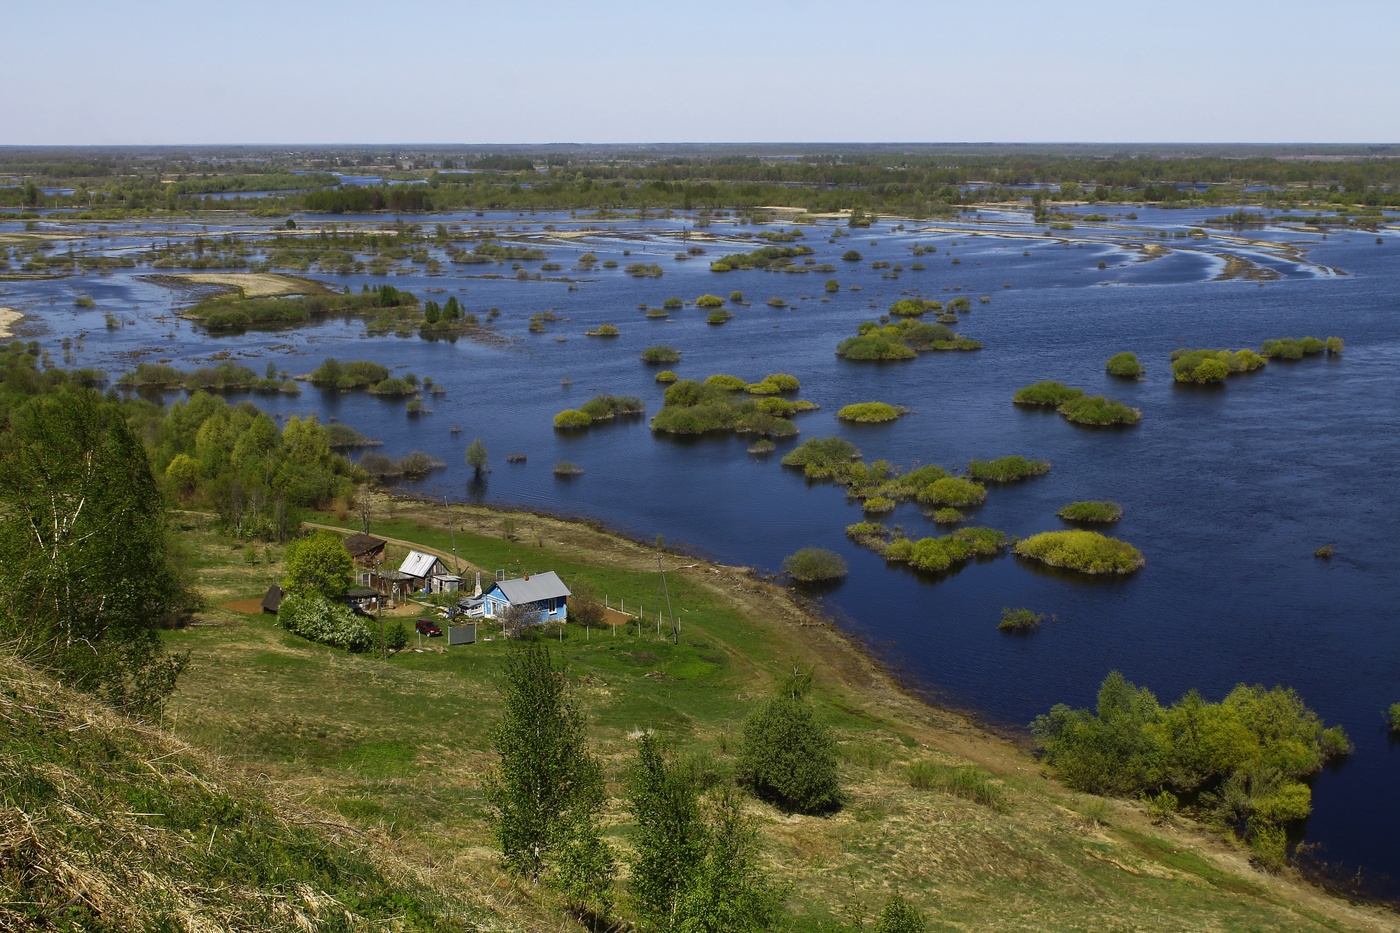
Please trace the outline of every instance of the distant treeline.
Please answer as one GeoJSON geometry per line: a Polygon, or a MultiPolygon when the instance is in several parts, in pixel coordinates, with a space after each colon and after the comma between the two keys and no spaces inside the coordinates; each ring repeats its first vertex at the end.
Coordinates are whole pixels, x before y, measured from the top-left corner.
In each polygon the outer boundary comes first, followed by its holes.
{"type": "Polygon", "coordinates": [[[928,147],[897,148],[872,146],[774,154],[742,154],[720,147],[721,155],[666,156],[635,151],[626,157],[593,151],[477,155],[316,152],[313,158],[222,164],[184,160],[138,161],[123,153],[107,159],[78,160],[58,149],[50,162],[28,152],[11,160],[0,150],[0,175],[13,174],[25,184],[0,190],[0,206],[35,206],[40,196],[35,186],[78,188],[74,195],[41,195],[45,206],[185,210],[204,206],[198,195],[216,191],[277,191],[318,186],[324,189],[268,198],[267,209],[343,212],[466,209],[741,209],[773,204],[819,211],[857,208],[865,211],[930,216],[963,205],[1026,197],[1026,185],[1050,186],[1050,197],[1061,200],[1284,204],[1322,201],[1341,205],[1400,206],[1400,160],[1387,148],[1373,156],[1283,153],[1148,155],[1090,153],[1084,149],[940,152],[928,147]],[[335,181],[328,168],[361,165],[394,180],[424,180],[426,184],[330,187],[335,181]]]}

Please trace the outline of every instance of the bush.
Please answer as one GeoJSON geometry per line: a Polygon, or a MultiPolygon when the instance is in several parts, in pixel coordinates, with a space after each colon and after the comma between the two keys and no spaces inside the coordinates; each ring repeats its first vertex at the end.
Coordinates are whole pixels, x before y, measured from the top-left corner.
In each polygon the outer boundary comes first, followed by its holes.
{"type": "Polygon", "coordinates": [[[1143,367],[1134,353],[1125,351],[1110,357],[1106,364],[1106,371],[1111,375],[1122,378],[1140,379],[1143,375],[1143,367]]]}
{"type": "Polygon", "coordinates": [[[969,507],[982,504],[986,497],[986,488],[977,482],[955,477],[946,477],[934,481],[918,493],[918,500],[921,504],[936,506],[969,507]]]}
{"type": "Polygon", "coordinates": [[[746,720],[738,769],[740,779],[751,787],[755,795],[791,812],[815,814],[838,809],[843,797],[838,779],[836,746],[828,727],[819,721],[808,703],[799,696],[783,696],[771,700],[746,720]]]}
{"type": "Polygon", "coordinates": [[[1041,381],[1018,390],[1013,397],[1013,403],[1024,405],[1037,405],[1057,407],[1067,401],[1083,397],[1083,390],[1070,387],[1056,381],[1041,381]]]}
{"type": "Polygon", "coordinates": [[[681,352],[667,345],[657,345],[646,348],[641,355],[641,361],[657,364],[678,362],[681,356],[681,352]]]}
{"type": "Polygon", "coordinates": [[[1145,560],[1138,550],[1126,542],[1086,530],[1066,530],[1041,533],[1019,541],[1014,547],[1015,554],[1053,566],[1090,574],[1124,574],[1133,572],[1144,566],[1145,560]]]}
{"type": "Polygon", "coordinates": [[[347,606],[314,594],[303,596],[287,594],[279,606],[278,622],[286,630],[309,640],[354,652],[364,652],[375,643],[367,619],[356,614],[347,606]]]}
{"type": "Polygon", "coordinates": [[[684,304],[683,300],[677,296],[670,296],[663,301],[662,306],[665,310],[672,311],[682,309],[684,304]]]}
{"type": "Polygon", "coordinates": [[[828,279],[824,284],[824,291],[828,293],[833,293],[839,291],[840,285],[838,280],[833,278],[834,279],[828,279]]]}
{"type": "Polygon", "coordinates": [[[704,381],[704,385],[721,389],[727,392],[746,390],[749,384],[746,380],[733,375],[720,373],[711,375],[704,381]]]}
{"type": "Polygon", "coordinates": [[[985,482],[1011,482],[1042,475],[1050,471],[1050,463],[1046,460],[1029,460],[1020,456],[1015,455],[998,458],[990,461],[972,461],[968,463],[966,473],[973,479],[985,482]]]}
{"type": "Polygon", "coordinates": [[[1136,424],[1142,418],[1140,410],[1101,396],[1086,396],[1065,401],[1058,408],[1059,413],[1069,421],[1079,423],[1099,426],[1136,424]]]}
{"type": "Polygon", "coordinates": [[[1343,352],[1344,346],[1344,341],[1341,337],[1329,336],[1325,342],[1325,347],[1327,355],[1339,355],[1343,352]]]}
{"type": "Polygon", "coordinates": [[[875,924],[874,933],[923,933],[927,928],[927,922],[922,914],[899,895],[895,895],[885,906],[875,924]]]}
{"type": "Polygon", "coordinates": [[[783,571],[801,583],[827,582],[844,578],[848,571],[846,563],[840,555],[829,550],[818,548],[804,548],[785,558],[782,567],[783,571]]]}
{"type": "Polygon", "coordinates": [[[617,327],[611,324],[605,323],[590,331],[585,331],[585,335],[589,336],[604,337],[612,337],[620,335],[617,327]]]}
{"type": "Polygon", "coordinates": [[[795,392],[800,389],[800,381],[795,377],[786,373],[774,373],[766,376],[758,383],[749,384],[746,389],[750,394],[761,395],[770,395],[795,392]]]}
{"type": "Polygon", "coordinates": [[[782,458],[782,465],[792,467],[802,467],[808,476],[828,475],[837,467],[858,459],[862,455],[856,446],[843,438],[832,436],[824,438],[815,438],[807,440],[782,458]]]}
{"type": "Polygon", "coordinates": [[[1388,724],[1392,732],[1400,732],[1400,703],[1393,703],[1387,712],[1388,724]]]}
{"type": "Polygon", "coordinates": [[[722,325],[734,317],[733,313],[726,309],[719,309],[713,310],[706,316],[706,323],[712,325],[722,325]]]}
{"type": "Polygon", "coordinates": [[[958,524],[965,520],[965,516],[962,512],[955,508],[949,507],[938,508],[931,516],[936,524],[958,524]]]}
{"type": "Polygon", "coordinates": [[[719,296],[711,294],[704,294],[695,299],[695,304],[698,308],[707,309],[718,308],[724,305],[724,299],[719,296]]]}
{"type": "Polygon", "coordinates": [[[553,418],[554,428],[567,430],[585,428],[591,425],[593,419],[584,411],[577,409],[567,409],[560,412],[553,418]]]}
{"type": "Polygon", "coordinates": [[[837,418],[844,421],[859,423],[881,423],[895,420],[903,414],[907,413],[908,409],[881,402],[854,403],[838,410],[837,418]]]}
{"type": "Polygon", "coordinates": [[[858,262],[862,260],[862,256],[857,250],[851,249],[842,254],[841,259],[848,262],[858,262]]]}
{"type": "Polygon", "coordinates": [[[662,370],[656,374],[655,381],[664,384],[670,384],[676,382],[679,377],[673,370],[662,370]]]}
{"type": "Polygon", "coordinates": [[[1043,622],[1045,618],[1043,614],[1038,614],[1027,608],[1003,608],[998,628],[1004,631],[1026,631],[1034,628],[1043,622]]]}
{"type": "Polygon", "coordinates": [[[1059,510],[1057,516],[1068,521],[1109,523],[1119,521],[1123,514],[1122,506],[1110,501],[1078,501],[1069,504],[1059,510]]]}
{"type": "Polygon", "coordinates": [[[572,477],[582,475],[584,471],[580,466],[569,461],[558,461],[553,468],[553,474],[558,477],[572,477]]]}
{"type": "Polygon", "coordinates": [[[896,502],[890,498],[882,496],[872,496],[863,501],[863,511],[868,514],[883,514],[894,510],[896,506],[896,502]]]}

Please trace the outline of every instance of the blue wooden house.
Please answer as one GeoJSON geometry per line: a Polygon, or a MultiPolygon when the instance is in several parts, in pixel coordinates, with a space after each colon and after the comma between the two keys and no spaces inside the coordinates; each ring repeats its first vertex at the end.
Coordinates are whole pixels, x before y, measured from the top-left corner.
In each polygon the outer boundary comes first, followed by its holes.
{"type": "Polygon", "coordinates": [[[482,594],[485,616],[497,619],[508,608],[514,606],[525,606],[535,615],[531,622],[563,622],[567,617],[567,599],[572,594],[555,572],[551,571],[540,574],[529,574],[517,579],[497,581],[482,594]]]}

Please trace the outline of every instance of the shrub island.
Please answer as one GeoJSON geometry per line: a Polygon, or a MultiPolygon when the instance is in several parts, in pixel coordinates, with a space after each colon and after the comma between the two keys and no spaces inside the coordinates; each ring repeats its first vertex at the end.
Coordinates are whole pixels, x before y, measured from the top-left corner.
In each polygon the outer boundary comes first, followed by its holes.
{"type": "Polygon", "coordinates": [[[1064,530],[1040,533],[1018,541],[1013,549],[1017,555],[1042,562],[1050,566],[1072,570],[1087,574],[1125,574],[1134,572],[1144,566],[1146,560],[1137,549],[1126,542],[1086,530],[1064,530]]]}
{"type": "Polygon", "coordinates": [[[912,319],[903,319],[887,325],[871,321],[859,324],[857,336],[841,340],[836,350],[837,355],[850,360],[873,361],[912,359],[920,352],[936,350],[977,350],[983,347],[979,342],[965,338],[944,325],[927,323],[912,319]]]}
{"type": "Polygon", "coordinates": [[[913,298],[907,298],[894,302],[889,308],[887,312],[890,316],[898,318],[915,318],[931,312],[939,312],[944,309],[939,301],[913,298]]]}
{"type": "Polygon", "coordinates": [[[1087,523],[1111,523],[1122,519],[1123,511],[1120,505],[1111,501],[1076,501],[1065,506],[1056,513],[1058,517],[1067,521],[1087,523]]]}
{"type": "Polygon", "coordinates": [[[1085,396],[1063,402],[1057,409],[1060,414],[1071,422],[1096,426],[1129,425],[1138,423],[1141,418],[1140,410],[1103,396],[1085,396]]]}
{"type": "Polygon", "coordinates": [[[682,352],[666,345],[655,345],[645,348],[640,357],[643,362],[654,364],[665,364],[679,362],[682,352]]]}
{"type": "Polygon", "coordinates": [[[725,256],[711,263],[710,271],[719,273],[745,269],[784,270],[790,268],[801,269],[793,264],[793,258],[810,255],[814,252],[813,248],[803,245],[795,246],[768,246],[748,253],[725,256]]]}
{"type": "Polygon", "coordinates": [[[656,374],[655,381],[664,384],[668,384],[676,382],[679,377],[673,370],[662,370],[656,374]]]}
{"type": "Polygon", "coordinates": [[[822,548],[803,548],[784,559],[782,567],[783,571],[801,583],[812,583],[827,582],[842,579],[847,575],[848,570],[846,562],[839,554],[822,548]]]}
{"type": "Polygon", "coordinates": [[[592,330],[585,331],[585,336],[602,337],[615,337],[619,335],[619,331],[617,327],[611,324],[604,323],[592,330]]]}
{"type": "Polygon", "coordinates": [[[642,415],[645,411],[645,403],[637,396],[617,396],[604,394],[596,396],[576,409],[567,409],[554,416],[554,427],[558,429],[576,429],[587,428],[595,422],[611,420],[617,415],[642,415]]]}
{"type": "MultiPolygon", "coordinates": [[[[715,374],[702,383],[694,380],[677,380],[665,390],[663,407],[651,421],[652,431],[677,434],[699,434],[717,431],[731,431],[777,437],[789,437],[798,433],[797,426],[788,418],[793,414],[817,409],[815,404],[804,400],[791,400],[763,394],[756,399],[749,397],[751,384],[739,377],[725,374],[715,374]]],[[[763,386],[765,393],[769,387],[797,383],[794,378],[785,374],[774,374],[753,385],[763,386]]]]}
{"type": "Polygon", "coordinates": [[[1013,397],[1013,402],[1018,405],[1056,407],[1067,401],[1083,397],[1085,393],[1081,389],[1070,387],[1054,380],[1045,380],[1019,389],[1013,397]]]}
{"type": "Polygon", "coordinates": [[[837,419],[853,423],[880,423],[891,422],[910,411],[902,406],[896,406],[881,402],[866,402],[846,405],[837,412],[837,419]]]}
{"type": "Polygon", "coordinates": [[[1110,357],[1106,364],[1106,370],[1108,374],[1116,377],[1130,379],[1142,379],[1144,374],[1144,368],[1134,353],[1125,351],[1110,357]]]}
{"type": "Polygon", "coordinates": [[[1000,630],[1014,632],[1024,632],[1032,630],[1045,620],[1045,616],[1026,608],[1013,609],[1004,607],[998,627],[1000,630]]]}
{"type": "Polygon", "coordinates": [[[1184,383],[1213,384],[1222,382],[1230,375],[1254,371],[1264,366],[1267,360],[1250,349],[1242,349],[1237,351],[1181,348],[1171,353],[1171,366],[1175,381],[1184,383]]]}
{"type": "Polygon", "coordinates": [[[880,548],[874,548],[888,561],[906,563],[918,570],[934,573],[945,572],[976,558],[994,558],[1011,544],[1011,539],[1001,531],[984,527],[970,527],[957,530],[946,535],[915,540],[896,535],[880,548]]]}

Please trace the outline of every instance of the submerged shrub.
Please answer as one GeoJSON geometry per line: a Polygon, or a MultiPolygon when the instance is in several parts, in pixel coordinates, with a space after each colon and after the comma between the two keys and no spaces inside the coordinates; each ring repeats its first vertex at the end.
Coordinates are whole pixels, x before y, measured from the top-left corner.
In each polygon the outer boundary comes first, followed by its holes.
{"type": "Polygon", "coordinates": [[[1013,403],[1024,405],[1039,405],[1057,407],[1066,401],[1083,397],[1083,390],[1067,386],[1057,381],[1048,380],[1035,383],[1018,390],[1013,397],[1013,403]]]}
{"type": "Polygon", "coordinates": [[[1124,574],[1133,572],[1145,565],[1145,559],[1137,549],[1126,542],[1086,530],[1063,530],[1040,533],[1017,542],[1013,549],[1016,554],[1053,566],[1089,574],[1124,574]]]}
{"type": "Polygon", "coordinates": [[[895,420],[903,414],[907,413],[908,409],[881,402],[854,403],[838,410],[837,419],[855,423],[881,423],[895,420]]]}
{"type": "Polygon", "coordinates": [[[804,583],[825,582],[844,578],[848,571],[846,563],[840,555],[827,549],[817,548],[804,548],[785,558],[782,567],[783,571],[798,581],[804,583]]]}
{"type": "Polygon", "coordinates": [[[719,296],[711,294],[704,294],[695,299],[696,308],[709,309],[722,307],[724,303],[724,299],[719,296]]]}
{"type": "Polygon", "coordinates": [[[1059,510],[1057,516],[1068,521],[1108,523],[1118,521],[1123,515],[1122,507],[1116,503],[1109,501],[1078,501],[1069,504],[1059,510]]]}
{"type": "Polygon", "coordinates": [[[1003,607],[998,629],[1006,631],[1023,631],[1033,629],[1044,621],[1045,616],[1026,608],[1011,609],[1003,607]]]}
{"type": "Polygon", "coordinates": [[[836,468],[858,459],[861,455],[859,449],[848,440],[834,436],[823,438],[813,438],[804,442],[782,458],[782,465],[792,467],[802,467],[808,476],[827,475],[836,468]]]}
{"type": "Polygon", "coordinates": [[[883,496],[873,496],[866,499],[863,504],[863,511],[868,514],[883,514],[894,510],[896,504],[894,500],[883,496]]]}
{"type": "Polygon", "coordinates": [[[936,524],[958,524],[965,520],[965,516],[962,512],[955,508],[950,507],[938,508],[931,516],[936,524]]]}
{"type": "Polygon", "coordinates": [[[646,348],[641,355],[641,360],[648,363],[673,363],[678,362],[681,356],[681,352],[667,345],[655,345],[646,348]]]}
{"type": "Polygon", "coordinates": [[[611,324],[604,323],[592,330],[585,331],[585,335],[589,336],[606,337],[619,336],[619,331],[617,327],[611,324]]]}
{"type": "Polygon", "coordinates": [[[1141,417],[1140,410],[1102,396],[1086,396],[1065,401],[1057,409],[1061,415],[1071,422],[1100,426],[1137,424],[1141,417]]]}
{"type": "Polygon", "coordinates": [[[958,477],[944,477],[933,482],[919,492],[918,501],[924,505],[965,507],[983,504],[986,497],[985,487],[979,483],[958,477]]]}
{"type": "Polygon", "coordinates": [[[589,427],[593,420],[589,414],[579,409],[565,409],[554,416],[553,424],[556,429],[576,429],[589,427]]]}
{"type": "Polygon", "coordinates": [[[1125,351],[1110,357],[1106,364],[1106,370],[1109,374],[1117,377],[1137,379],[1142,377],[1144,369],[1134,353],[1125,351]]]}
{"type": "Polygon", "coordinates": [[[1049,460],[1030,460],[1018,455],[1012,455],[988,461],[972,461],[968,463],[966,471],[970,478],[984,482],[1012,482],[1048,473],[1051,467],[1049,460]]]}
{"type": "Polygon", "coordinates": [[[673,370],[662,370],[656,374],[655,381],[664,384],[668,384],[676,382],[679,377],[673,370]]]}

